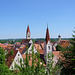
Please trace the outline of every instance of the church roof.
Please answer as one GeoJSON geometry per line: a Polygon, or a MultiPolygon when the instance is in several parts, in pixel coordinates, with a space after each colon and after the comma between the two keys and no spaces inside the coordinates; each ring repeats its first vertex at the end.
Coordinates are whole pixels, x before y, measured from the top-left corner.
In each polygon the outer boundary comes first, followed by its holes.
{"type": "Polygon", "coordinates": [[[23,54],[28,50],[27,47],[29,48],[31,45],[32,44],[27,44],[23,50],[22,50],[21,54],[23,54]]]}
{"type": "Polygon", "coordinates": [[[20,42],[23,43],[29,43],[30,39],[24,39],[20,42]]]}
{"type": "Polygon", "coordinates": [[[46,39],[45,40],[47,45],[48,41],[50,41],[50,39],[48,27],[47,28],[46,35],[46,39]]]}
{"type": "Polygon", "coordinates": [[[59,42],[59,46],[60,45],[64,48],[68,47],[70,45],[70,41],[68,40],[62,40],[59,42]]]}
{"type": "Polygon", "coordinates": [[[27,28],[27,34],[29,32],[30,34],[29,24],[27,28]]]}

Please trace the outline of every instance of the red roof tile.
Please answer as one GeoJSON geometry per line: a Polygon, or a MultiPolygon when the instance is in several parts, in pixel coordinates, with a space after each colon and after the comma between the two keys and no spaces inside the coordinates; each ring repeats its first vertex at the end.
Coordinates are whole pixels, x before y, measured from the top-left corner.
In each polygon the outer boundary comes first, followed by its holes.
{"type": "Polygon", "coordinates": [[[40,50],[36,50],[40,53],[38,54],[44,54],[44,50],[38,49],[40,50]]]}
{"type": "Polygon", "coordinates": [[[27,46],[28,45],[25,45],[21,48],[20,46],[19,51],[21,54],[22,52],[27,46]]]}
{"type": "Polygon", "coordinates": [[[53,51],[53,55],[58,57],[57,58],[58,60],[60,56],[60,52],[62,51],[53,51]]]}
{"type": "Polygon", "coordinates": [[[37,49],[42,49],[40,45],[38,44],[34,44],[34,47],[37,49]]]}
{"type": "MultiPolygon", "coordinates": [[[[29,65],[32,66],[32,54],[28,54],[28,58],[30,55],[29,65]]],[[[38,58],[37,58],[33,61],[35,61],[35,66],[37,66],[38,60],[38,58]]],[[[22,54],[22,56],[25,60],[26,58],[26,54],[22,54]]],[[[46,66],[45,63],[44,66],[46,66]]],[[[41,61],[40,64],[42,63],[41,61]]],[[[35,55],[34,54],[34,56],[35,56],[35,55]]]]}
{"type": "Polygon", "coordinates": [[[66,42],[61,45],[64,49],[65,48],[67,47],[71,44],[69,42],[66,42]]]}
{"type": "Polygon", "coordinates": [[[69,40],[62,40],[62,41],[58,43],[64,48],[68,47],[70,44],[69,40]]]}
{"type": "Polygon", "coordinates": [[[24,39],[20,42],[23,43],[29,43],[30,39],[24,39]]]}

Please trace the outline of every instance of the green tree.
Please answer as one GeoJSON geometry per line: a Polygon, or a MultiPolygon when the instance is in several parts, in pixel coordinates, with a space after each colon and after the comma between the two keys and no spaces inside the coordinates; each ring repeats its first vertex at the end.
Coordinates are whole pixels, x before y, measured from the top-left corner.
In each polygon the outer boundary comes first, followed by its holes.
{"type": "Polygon", "coordinates": [[[6,56],[5,54],[6,58],[12,56],[10,55],[14,55],[14,52],[11,48],[10,52],[6,51],[6,56]]]}
{"type": "MultiPolygon", "coordinates": [[[[34,46],[32,46],[32,50],[31,48],[32,53],[30,57],[27,50],[26,55],[26,59],[23,60],[23,64],[21,60],[20,65],[19,67],[16,63],[16,68],[17,68],[21,71],[17,74],[20,75],[42,75],[40,74],[45,75],[52,75],[56,74],[57,70],[55,66],[55,68],[53,68],[53,60],[52,62],[53,58],[53,54],[49,54],[48,57],[49,60],[51,60],[47,62],[49,63],[45,65],[47,66],[44,66],[44,62],[40,57],[39,51],[36,55],[34,52],[34,46]],[[29,65],[30,58],[32,58],[32,65],[29,65]]],[[[27,48],[28,50],[28,47],[27,48]]]]}
{"type": "MultiPolygon", "coordinates": [[[[75,35],[72,35],[73,37],[71,41],[71,46],[68,48],[66,49],[68,50],[62,51],[62,56],[61,54],[62,58],[64,58],[64,60],[62,60],[61,65],[62,63],[61,75],[75,75],[75,35]]],[[[75,34],[75,31],[73,31],[74,32],[75,34]]]]}
{"type": "Polygon", "coordinates": [[[9,69],[5,64],[5,52],[0,46],[0,75],[11,75],[9,69]]]}
{"type": "Polygon", "coordinates": [[[56,47],[56,51],[63,51],[65,49],[60,45],[58,44],[56,47]]]}
{"type": "MultiPolygon", "coordinates": [[[[15,67],[19,69],[21,71],[17,74],[24,75],[39,75],[37,74],[42,75],[40,74],[44,73],[44,65],[43,67],[44,62],[42,62],[41,66],[40,63],[42,60],[40,59],[40,55],[38,54],[34,54],[34,47],[33,45],[31,50],[32,52],[31,57],[28,53],[28,51],[26,53],[26,59],[23,60],[23,64],[21,60],[20,62],[20,66],[17,65],[17,63],[15,67]],[[31,61],[32,65],[29,65],[30,58],[32,58],[32,63],[31,61]],[[36,65],[35,66],[35,64],[36,64],[36,65]]],[[[28,47],[26,48],[28,49],[28,47]]]]}

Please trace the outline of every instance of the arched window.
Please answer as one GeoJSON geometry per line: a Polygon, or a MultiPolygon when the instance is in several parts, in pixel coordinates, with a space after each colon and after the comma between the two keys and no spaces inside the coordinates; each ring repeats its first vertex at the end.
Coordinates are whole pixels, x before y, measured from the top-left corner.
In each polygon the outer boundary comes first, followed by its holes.
{"type": "Polygon", "coordinates": [[[48,46],[49,51],[50,50],[50,46],[48,46]]]}

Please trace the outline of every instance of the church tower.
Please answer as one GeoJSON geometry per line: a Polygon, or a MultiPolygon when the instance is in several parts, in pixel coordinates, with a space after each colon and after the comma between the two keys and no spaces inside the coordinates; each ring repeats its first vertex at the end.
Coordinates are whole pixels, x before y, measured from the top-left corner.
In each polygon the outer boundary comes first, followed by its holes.
{"type": "Polygon", "coordinates": [[[61,36],[59,34],[58,38],[58,42],[62,41],[61,40],[61,36]]]}
{"type": "Polygon", "coordinates": [[[29,27],[29,26],[28,24],[26,35],[26,39],[31,39],[31,35],[29,27]]]}
{"type": "Polygon", "coordinates": [[[48,55],[50,55],[51,57],[52,51],[52,45],[50,40],[49,31],[48,26],[47,28],[46,35],[44,47],[44,58],[46,62],[46,65],[48,60],[48,55]]]}

